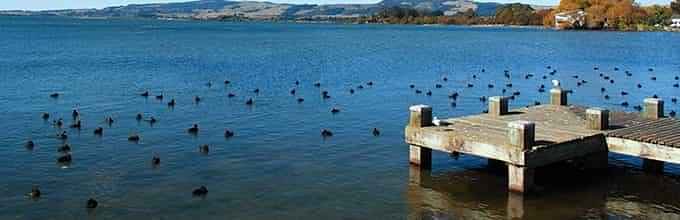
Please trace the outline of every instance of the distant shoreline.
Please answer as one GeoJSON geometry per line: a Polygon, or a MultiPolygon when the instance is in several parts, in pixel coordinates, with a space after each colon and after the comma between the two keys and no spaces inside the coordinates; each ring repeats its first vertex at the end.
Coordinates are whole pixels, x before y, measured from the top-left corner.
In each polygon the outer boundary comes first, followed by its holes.
{"type": "Polygon", "coordinates": [[[85,20],[147,20],[170,21],[199,22],[210,22],[249,23],[282,23],[305,24],[334,24],[357,25],[402,25],[406,26],[441,27],[454,26],[476,28],[502,28],[525,29],[548,30],[552,30],[560,32],[619,32],[623,33],[634,32],[643,32],[658,33],[663,32],[680,33],[680,29],[653,30],[643,31],[600,30],[588,29],[558,29],[549,27],[534,25],[516,25],[494,24],[455,25],[449,24],[401,24],[379,23],[358,23],[347,20],[290,20],[284,19],[280,20],[272,19],[255,19],[233,20],[211,20],[184,18],[147,17],[105,17],[83,16],[79,17],[73,16],[43,15],[31,15],[9,14],[0,14],[0,17],[33,17],[56,18],[63,18],[85,20]]]}

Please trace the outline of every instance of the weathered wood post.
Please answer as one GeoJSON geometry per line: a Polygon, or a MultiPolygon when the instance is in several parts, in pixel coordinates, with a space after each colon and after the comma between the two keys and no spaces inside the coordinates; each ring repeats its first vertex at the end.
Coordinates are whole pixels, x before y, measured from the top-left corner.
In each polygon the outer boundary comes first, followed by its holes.
{"type": "MultiPolygon", "coordinates": [[[[644,98],[644,108],[643,117],[651,119],[661,119],[664,115],[664,104],[663,100],[656,98],[644,98]]],[[[643,170],[647,172],[654,173],[662,173],[664,168],[664,162],[656,160],[648,159],[643,158],[643,170]]]]}
{"type": "Polygon", "coordinates": [[[568,92],[568,90],[565,90],[558,86],[556,86],[550,90],[550,95],[551,95],[550,99],[550,103],[553,105],[559,105],[564,106],[568,104],[567,98],[568,92]]]}
{"type": "Polygon", "coordinates": [[[498,96],[494,96],[489,98],[488,111],[489,114],[493,116],[500,116],[504,115],[508,113],[508,102],[509,98],[507,97],[498,96]]]}
{"type": "Polygon", "coordinates": [[[656,98],[647,98],[645,99],[644,100],[644,111],[643,116],[647,118],[654,119],[658,119],[664,116],[664,104],[663,100],[656,98]]]}
{"type": "MultiPolygon", "coordinates": [[[[408,126],[411,128],[420,128],[425,127],[432,126],[432,107],[425,105],[417,105],[409,107],[410,113],[410,117],[408,126]]],[[[431,169],[432,159],[432,150],[429,148],[412,145],[410,145],[410,151],[409,162],[414,165],[418,166],[422,169],[431,169]]]]}
{"type": "MultiPolygon", "coordinates": [[[[520,149],[523,151],[529,150],[535,145],[535,125],[533,122],[525,121],[513,121],[508,124],[509,129],[508,133],[509,145],[520,149]]],[[[528,167],[520,166],[513,164],[508,164],[508,170],[509,190],[520,193],[528,192],[533,186],[534,182],[534,169],[528,167]]]]}
{"type": "Polygon", "coordinates": [[[525,199],[523,195],[522,194],[514,193],[510,192],[512,193],[508,193],[507,208],[507,219],[523,219],[524,215],[525,215],[524,204],[525,199]]]}
{"type": "Polygon", "coordinates": [[[609,111],[605,109],[599,108],[590,108],[586,110],[586,128],[593,130],[604,130],[608,129],[609,125],[609,111]]]}

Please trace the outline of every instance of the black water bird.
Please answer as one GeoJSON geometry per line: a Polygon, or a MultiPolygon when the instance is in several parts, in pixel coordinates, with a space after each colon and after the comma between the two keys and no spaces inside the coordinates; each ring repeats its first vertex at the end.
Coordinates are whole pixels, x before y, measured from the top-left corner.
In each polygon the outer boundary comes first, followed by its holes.
{"type": "Polygon", "coordinates": [[[36,199],[40,197],[41,196],[41,192],[38,186],[37,185],[33,185],[35,186],[32,186],[31,192],[28,193],[28,196],[33,199],[36,199]]]}
{"type": "Polygon", "coordinates": [[[71,154],[66,154],[57,158],[57,162],[62,163],[68,163],[72,161],[72,157],[71,154]]]}
{"type": "Polygon", "coordinates": [[[677,83],[672,86],[676,88],[680,87],[680,84],[677,83]]]}
{"type": "Polygon", "coordinates": [[[225,84],[229,84],[232,83],[228,80],[224,80],[224,84],[227,85],[225,84]]]}
{"type": "Polygon", "coordinates": [[[657,77],[651,77],[651,80],[655,81],[656,79],[657,81],[657,77]]]}
{"type": "Polygon", "coordinates": [[[339,113],[340,111],[340,110],[336,108],[332,108],[330,112],[336,114],[334,113],[339,113]]]}
{"type": "Polygon", "coordinates": [[[422,93],[422,91],[420,90],[415,90],[415,93],[418,94],[422,93]]]}
{"type": "Polygon", "coordinates": [[[230,98],[237,96],[236,95],[232,93],[229,93],[227,96],[230,98]]]}
{"type": "Polygon", "coordinates": [[[136,116],[136,119],[137,121],[142,120],[143,116],[142,117],[142,113],[138,113],[136,116]]]}
{"type": "Polygon", "coordinates": [[[129,141],[133,141],[136,142],[140,140],[140,136],[136,134],[132,134],[134,135],[130,135],[128,138],[129,141]]]}
{"type": "Polygon", "coordinates": [[[202,99],[198,96],[195,96],[194,98],[194,102],[198,104],[201,100],[202,99]]]}
{"type": "Polygon", "coordinates": [[[355,90],[353,89],[351,89],[349,90],[350,94],[354,94],[355,90]]]}
{"type": "Polygon", "coordinates": [[[103,129],[102,127],[98,127],[94,130],[94,134],[97,135],[102,135],[103,133],[103,129]]]}
{"type": "Polygon", "coordinates": [[[613,84],[615,82],[612,78],[612,80],[610,80],[610,83],[613,84]]]}
{"type": "Polygon", "coordinates": [[[655,70],[652,68],[648,68],[648,72],[649,71],[651,72],[655,70]]]}
{"type": "Polygon", "coordinates": [[[641,111],[642,109],[643,108],[639,105],[637,105],[633,107],[636,111],[641,111]]]}
{"type": "Polygon", "coordinates": [[[604,98],[605,99],[607,100],[611,98],[610,97],[609,95],[605,95],[604,98]]]}
{"type": "Polygon", "coordinates": [[[193,190],[192,193],[193,196],[206,196],[208,192],[208,189],[204,186],[202,186],[198,188],[193,190]]]}
{"type": "Polygon", "coordinates": [[[441,84],[437,84],[436,83],[435,88],[442,88],[442,85],[441,84]]]}
{"type": "Polygon", "coordinates": [[[631,75],[632,77],[632,73],[631,73],[627,71],[626,74],[626,76],[630,77],[631,75]]]}
{"type": "Polygon", "coordinates": [[[225,129],[224,136],[225,138],[229,138],[234,136],[235,134],[234,132],[228,129],[225,129]]]}
{"type": "Polygon", "coordinates": [[[621,103],[621,106],[626,107],[630,106],[629,105],[629,103],[624,101],[624,102],[621,103]]]}
{"type": "Polygon", "coordinates": [[[153,156],[151,161],[152,165],[156,166],[160,165],[160,157],[156,156],[153,156]]]}
{"type": "Polygon", "coordinates": [[[41,118],[45,120],[49,119],[50,115],[51,114],[44,112],[46,113],[43,113],[41,117],[43,117],[41,118]]]}
{"type": "Polygon", "coordinates": [[[49,97],[53,98],[57,98],[61,95],[58,93],[53,93],[49,95],[51,96],[49,97]]]}
{"type": "Polygon", "coordinates": [[[67,135],[66,131],[62,131],[62,132],[57,134],[57,139],[65,140],[68,139],[68,135],[67,135]]]}
{"type": "Polygon", "coordinates": [[[315,82],[314,85],[316,87],[320,87],[321,85],[321,83],[319,82],[315,82]]]}
{"type": "Polygon", "coordinates": [[[175,99],[171,99],[170,103],[169,101],[167,105],[171,107],[173,107],[177,104],[176,103],[175,99]]]}
{"type": "Polygon", "coordinates": [[[669,116],[671,117],[675,117],[676,116],[676,112],[672,110],[672,111],[669,112],[669,116]]]}
{"type": "Polygon", "coordinates": [[[450,99],[456,100],[458,98],[459,94],[456,92],[453,93],[448,96],[450,99]]]}
{"type": "Polygon", "coordinates": [[[77,118],[80,114],[78,110],[74,109],[73,111],[72,109],[72,116],[73,118],[77,118]]]}
{"type": "Polygon", "coordinates": [[[362,85],[357,86],[358,89],[364,89],[364,86],[362,85]]]}
{"type": "Polygon", "coordinates": [[[615,66],[614,71],[619,71],[619,69],[620,68],[616,67],[615,66]]]}
{"type": "Polygon", "coordinates": [[[604,76],[603,79],[608,80],[610,80],[610,77],[608,76],[604,76]]]}
{"type": "Polygon", "coordinates": [[[448,78],[447,77],[443,77],[442,80],[444,81],[448,81],[448,78]]]}
{"type": "Polygon", "coordinates": [[[300,103],[304,102],[304,98],[299,98],[298,97],[297,102],[300,103]]]}
{"type": "Polygon", "coordinates": [[[105,118],[105,122],[109,125],[113,124],[114,120],[111,116],[109,116],[105,118]]]}
{"type": "Polygon", "coordinates": [[[415,85],[412,84],[408,86],[413,89],[414,87],[415,89],[415,85]]]}
{"type": "Polygon", "coordinates": [[[541,102],[535,101],[534,102],[535,107],[536,106],[541,105],[541,102]]]}
{"type": "Polygon", "coordinates": [[[488,84],[488,88],[494,88],[494,85],[492,84],[488,84]]]}
{"type": "Polygon", "coordinates": [[[32,140],[28,140],[25,144],[24,146],[28,149],[33,149],[35,145],[35,144],[32,140]]]}
{"type": "Polygon", "coordinates": [[[86,207],[89,209],[93,209],[97,207],[98,206],[98,202],[95,199],[91,198],[89,199],[88,199],[86,203],[86,207]]]}
{"type": "Polygon", "coordinates": [[[253,103],[253,99],[251,98],[247,100],[245,104],[248,105],[252,105],[253,103]]]}
{"type": "Polygon", "coordinates": [[[212,87],[212,83],[213,82],[209,81],[205,84],[208,88],[211,88],[212,87]]]}
{"type": "Polygon", "coordinates": [[[193,126],[191,128],[187,129],[187,132],[191,133],[195,133],[194,134],[198,132],[199,130],[198,126],[197,124],[193,124],[193,126]]]}
{"type": "Polygon", "coordinates": [[[156,97],[155,98],[159,100],[162,100],[164,97],[165,96],[161,93],[160,95],[156,95],[156,97]]]}
{"type": "Polygon", "coordinates": [[[623,92],[622,90],[621,95],[624,96],[628,95],[628,93],[624,91],[623,92]]]}
{"type": "Polygon", "coordinates": [[[296,80],[295,83],[295,85],[299,85],[300,84],[299,80],[296,80]]]}
{"type": "Polygon", "coordinates": [[[659,96],[655,94],[651,97],[654,98],[659,98],[659,96]]]}
{"type": "Polygon", "coordinates": [[[642,85],[641,84],[637,84],[637,88],[642,88],[642,85]]]}
{"type": "Polygon", "coordinates": [[[150,95],[149,91],[146,91],[142,93],[139,95],[143,97],[148,97],[150,95]]]}
{"type": "Polygon", "coordinates": [[[599,67],[595,66],[597,67],[593,67],[593,70],[599,70],[599,67]]]}
{"type": "Polygon", "coordinates": [[[65,144],[61,146],[57,149],[58,152],[62,152],[67,153],[71,151],[71,149],[70,145],[66,144],[65,144]]]}
{"type": "Polygon", "coordinates": [[[675,76],[674,79],[676,80],[680,80],[680,77],[679,76],[675,76]]]}
{"type": "Polygon", "coordinates": [[[457,103],[455,102],[451,102],[450,106],[451,104],[451,107],[456,107],[457,105],[457,103]]]}
{"type": "Polygon", "coordinates": [[[253,90],[254,93],[259,93],[260,91],[260,90],[256,88],[256,89],[253,90]]]}
{"type": "Polygon", "coordinates": [[[152,115],[149,120],[149,123],[152,124],[156,123],[157,121],[152,115]]]}
{"type": "Polygon", "coordinates": [[[204,154],[208,154],[209,152],[209,145],[207,144],[202,144],[204,145],[200,145],[199,148],[199,152],[200,152],[204,154]]]}
{"type": "Polygon", "coordinates": [[[486,96],[482,96],[478,99],[482,102],[486,102],[487,101],[487,97],[486,96]]]}
{"type": "Polygon", "coordinates": [[[330,130],[324,129],[322,129],[321,134],[322,137],[329,137],[333,136],[333,134],[330,130]]]}
{"type": "Polygon", "coordinates": [[[606,90],[603,86],[600,91],[603,92],[607,91],[606,90]]]}
{"type": "Polygon", "coordinates": [[[467,87],[470,88],[474,87],[474,85],[472,84],[467,84],[467,87]]]}
{"type": "Polygon", "coordinates": [[[671,98],[671,102],[673,103],[677,103],[678,99],[674,97],[675,98],[671,98]]]}
{"type": "Polygon", "coordinates": [[[373,128],[372,134],[375,136],[379,136],[380,135],[380,131],[376,128],[373,128]]]}
{"type": "Polygon", "coordinates": [[[427,96],[431,96],[432,94],[431,90],[430,92],[429,90],[426,94],[427,96]]]}
{"type": "Polygon", "coordinates": [[[290,92],[291,95],[295,95],[296,93],[296,89],[292,89],[290,92]]]}
{"type": "Polygon", "coordinates": [[[506,87],[511,88],[513,87],[513,84],[512,83],[508,83],[507,82],[506,87]]]}
{"type": "Polygon", "coordinates": [[[370,81],[366,83],[368,86],[372,86],[375,84],[371,81],[370,81]]]}

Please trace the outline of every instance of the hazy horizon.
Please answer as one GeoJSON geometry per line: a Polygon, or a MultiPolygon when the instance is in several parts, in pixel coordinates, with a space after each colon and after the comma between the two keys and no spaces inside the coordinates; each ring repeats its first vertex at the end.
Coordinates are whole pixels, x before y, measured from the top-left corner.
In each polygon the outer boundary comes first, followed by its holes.
{"type": "MultiPolygon", "coordinates": [[[[196,1],[194,0],[104,0],[100,1],[74,0],[66,2],[46,2],[38,0],[10,0],[1,4],[0,5],[0,10],[30,10],[34,11],[41,10],[78,9],[84,9],[95,8],[99,9],[107,7],[118,6],[133,4],[164,3],[196,1]]],[[[341,3],[354,4],[367,4],[379,2],[381,0],[270,0],[267,2],[298,4],[337,4],[341,3]]],[[[514,0],[500,0],[494,1],[486,0],[481,2],[513,3],[517,2],[536,5],[555,5],[559,4],[559,0],[524,0],[520,1],[514,0]]],[[[644,0],[636,2],[642,5],[649,5],[656,4],[667,5],[671,2],[667,0],[644,0]]]]}

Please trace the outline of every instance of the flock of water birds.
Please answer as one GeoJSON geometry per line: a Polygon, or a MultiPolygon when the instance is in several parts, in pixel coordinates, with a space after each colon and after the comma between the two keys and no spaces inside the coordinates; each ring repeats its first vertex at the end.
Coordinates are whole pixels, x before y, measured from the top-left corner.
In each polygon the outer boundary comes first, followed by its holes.
{"type": "MultiPolygon", "coordinates": [[[[67,126],[71,129],[81,129],[82,125],[79,110],[74,108],[71,113],[72,123],[65,126],[63,118],[53,119],[51,125],[57,129],[55,138],[62,140],[63,144],[57,150],[63,154],[57,158],[57,162],[67,166],[73,159],[71,153],[71,148],[67,142],[69,133],[63,127],[67,126]]],[[[494,83],[486,84],[487,88],[502,87],[501,92],[512,100],[521,95],[520,91],[513,89],[513,84],[507,80],[504,85],[494,85],[500,81],[495,79],[494,83]]],[[[614,85],[616,76],[599,71],[599,67],[593,67],[594,71],[599,72],[599,78],[603,81],[602,85],[614,85]]],[[[488,72],[482,68],[478,73],[470,74],[471,79],[462,87],[473,88],[479,85],[479,76],[488,72]]],[[[133,117],[138,121],[145,121],[153,125],[159,119],[139,113],[133,117]]],[[[152,97],[160,101],[166,99],[162,93],[154,94],[145,90],[137,95],[144,98],[152,97]]],[[[295,81],[294,86],[289,92],[298,103],[305,102],[304,98],[296,95],[300,81],[295,81]]],[[[349,94],[353,94],[358,91],[374,85],[374,81],[369,81],[348,90],[349,94]]],[[[408,87],[418,94],[424,93],[431,97],[433,89],[422,89],[411,83],[408,87]]],[[[203,197],[207,195],[208,191],[207,187],[201,186],[192,191],[193,196],[203,197]]],[[[546,66],[546,74],[539,77],[546,79],[555,77],[557,70],[550,66],[546,66]]],[[[313,86],[319,88],[322,99],[331,99],[329,91],[323,90],[320,82],[314,82],[313,86]]],[[[33,199],[37,199],[42,195],[38,186],[34,185],[28,196],[33,199]]],[[[576,81],[577,87],[584,86],[589,83],[577,74],[569,77],[576,81]]],[[[449,93],[450,104],[454,107],[462,91],[449,93]]],[[[93,197],[86,201],[87,209],[95,209],[99,204],[93,197]]],[[[191,134],[197,134],[200,130],[199,124],[194,124],[185,130],[191,134]]],[[[440,89],[445,86],[440,83],[449,81],[448,77],[442,76],[441,81],[437,80],[434,85],[434,89],[440,89]]],[[[138,133],[127,136],[128,141],[137,142],[142,138],[138,133]]],[[[602,86],[601,91],[603,99],[607,100],[611,98],[607,92],[611,89],[602,86]]],[[[210,150],[210,145],[205,144],[198,147],[199,152],[207,154],[210,150]]],[[[322,129],[320,133],[323,138],[332,137],[333,133],[328,129],[322,129]]],[[[155,167],[161,164],[161,157],[153,156],[150,163],[155,167]]],[[[100,136],[104,135],[104,127],[98,127],[93,130],[94,135],[100,136]]],[[[223,134],[227,139],[235,136],[235,132],[226,128],[223,134]]],[[[680,77],[674,76],[672,83],[672,87],[679,88],[680,77]]],[[[105,124],[112,125],[115,121],[114,117],[109,116],[105,118],[105,124]]],[[[24,146],[30,150],[36,145],[32,140],[28,140],[24,146]]],[[[528,80],[538,76],[528,73],[523,75],[520,79],[528,80]]],[[[541,93],[546,91],[546,85],[541,84],[537,86],[537,91],[541,93]]],[[[41,118],[48,122],[52,116],[48,113],[42,113],[41,118]]],[[[512,76],[509,70],[503,70],[503,76],[511,80],[512,76]]],[[[170,108],[178,104],[175,99],[170,99],[167,104],[170,108]]],[[[623,79],[617,78],[616,80],[625,80],[633,74],[629,71],[621,71],[626,74],[623,79]]],[[[379,136],[381,131],[377,128],[373,128],[371,132],[373,136],[379,136]]],[[[256,102],[252,98],[247,98],[244,105],[252,105],[256,102]]],[[[332,107],[330,113],[335,114],[340,113],[341,109],[332,107]]],[[[193,100],[196,104],[202,101],[201,96],[194,96],[193,100]]],[[[52,93],[49,97],[56,99],[60,98],[60,93],[52,93]]],[[[621,90],[620,95],[625,96],[632,92],[621,90]]],[[[487,102],[487,96],[481,96],[478,101],[487,102]]],[[[650,73],[650,81],[656,81],[657,77],[650,73]]],[[[639,104],[632,107],[638,111],[643,110],[639,104]]],[[[253,89],[251,93],[260,94],[260,89],[253,89]]],[[[631,105],[625,101],[619,104],[624,107],[631,105]]],[[[233,93],[227,93],[229,99],[237,96],[233,93]]],[[[671,97],[671,103],[677,103],[677,97],[671,97]]],[[[644,82],[639,82],[635,87],[642,88],[644,82]]],[[[674,117],[677,112],[669,111],[669,116],[674,117]]],[[[224,80],[224,86],[231,84],[230,80],[224,80]]],[[[208,82],[205,86],[212,87],[214,83],[208,82]]],[[[614,68],[613,72],[620,72],[619,68],[614,68]]],[[[649,67],[648,72],[653,73],[653,69],[649,67]]],[[[534,101],[535,106],[541,103],[534,101]]],[[[616,77],[622,77],[618,73],[616,77]]]]}

